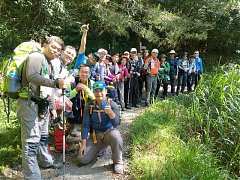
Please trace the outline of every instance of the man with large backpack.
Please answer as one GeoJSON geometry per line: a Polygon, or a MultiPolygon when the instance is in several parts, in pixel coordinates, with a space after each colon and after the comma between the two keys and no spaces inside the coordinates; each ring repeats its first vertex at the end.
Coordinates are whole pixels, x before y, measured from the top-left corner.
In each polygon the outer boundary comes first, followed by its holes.
{"type": "Polygon", "coordinates": [[[101,150],[105,148],[110,145],[112,152],[112,158],[114,166],[114,172],[122,175],[123,171],[122,151],[123,141],[121,135],[119,131],[116,127],[119,125],[120,120],[120,110],[118,106],[115,102],[111,100],[106,97],[107,92],[105,83],[101,81],[96,81],[93,86],[93,89],[96,100],[93,104],[88,104],[84,111],[83,127],[82,134],[82,140],[80,148],[79,155],[80,164],[87,164],[97,158],[97,153],[101,150]],[[94,144],[87,140],[90,126],[95,130],[97,142],[94,144]]]}
{"type": "Polygon", "coordinates": [[[24,88],[26,92],[21,94],[17,101],[17,115],[21,122],[21,129],[22,151],[22,165],[24,177],[25,179],[29,179],[40,180],[41,176],[39,165],[46,168],[54,167],[53,157],[48,153],[48,131],[49,113],[48,108],[49,102],[47,99],[47,87],[63,89],[64,85],[64,79],[51,80],[52,72],[52,67],[50,61],[60,56],[62,50],[64,45],[63,41],[58,37],[54,36],[47,38],[47,39],[41,52],[35,52],[30,54],[27,58],[23,66],[21,83],[24,88]],[[38,159],[41,164],[38,165],[38,159]]]}

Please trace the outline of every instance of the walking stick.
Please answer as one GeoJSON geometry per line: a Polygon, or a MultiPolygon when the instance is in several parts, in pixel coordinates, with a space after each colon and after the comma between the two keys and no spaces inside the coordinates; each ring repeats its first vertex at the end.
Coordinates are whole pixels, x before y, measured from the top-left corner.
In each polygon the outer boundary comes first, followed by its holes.
{"type": "Polygon", "coordinates": [[[62,119],[63,121],[63,179],[65,179],[65,146],[66,142],[64,141],[66,141],[65,136],[65,114],[64,116],[65,108],[65,96],[64,98],[65,94],[65,89],[62,89],[63,103],[62,119]]]}
{"type": "Polygon", "coordinates": [[[129,79],[128,86],[128,95],[127,99],[128,97],[127,102],[129,106],[130,103],[130,97],[131,83],[131,74],[129,79]]]}

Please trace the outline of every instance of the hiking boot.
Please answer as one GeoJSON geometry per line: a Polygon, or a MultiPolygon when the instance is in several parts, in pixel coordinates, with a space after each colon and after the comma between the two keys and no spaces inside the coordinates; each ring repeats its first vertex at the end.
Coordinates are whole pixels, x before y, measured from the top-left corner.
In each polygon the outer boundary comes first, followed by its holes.
{"type": "Polygon", "coordinates": [[[123,164],[114,164],[114,173],[119,174],[123,174],[124,172],[124,168],[123,164]]]}

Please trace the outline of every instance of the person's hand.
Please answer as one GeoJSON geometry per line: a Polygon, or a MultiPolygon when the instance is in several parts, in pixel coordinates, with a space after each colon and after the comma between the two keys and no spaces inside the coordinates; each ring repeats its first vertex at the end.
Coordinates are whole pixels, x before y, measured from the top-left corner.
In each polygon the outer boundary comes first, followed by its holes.
{"type": "Polygon", "coordinates": [[[57,117],[57,113],[55,109],[53,109],[52,111],[51,109],[52,119],[56,119],[57,117]]]}
{"type": "Polygon", "coordinates": [[[174,76],[174,79],[177,80],[178,76],[176,76],[178,75],[174,76]]]}
{"type": "Polygon", "coordinates": [[[86,139],[83,139],[80,145],[79,154],[80,156],[84,156],[84,155],[86,152],[86,139]]]}
{"type": "Polygon", "coordinates": [[[111,106],[108,104],[107,104],[104,109],[105,113],[109,115],[111,112],[112,114],[111,106]]]}
{"type": "Polygon", "coordinates": [[[58,79],[58,88],[60,89],[64,89],[65,87],[65,85],[64,87],[65,83],[64,79],[58,79]]]}
{"type": "Polygon", "coordinates": [[[81,31],[86,32],[89,30],[89,24],[85,24],[81,26],[81,31]]]}
{"type": "Polygon", "coordinates": [[[78,92],[85,89],[86,87],[84,84],[80,83],[78,83],[76,87],[76,89],[78,92]]]}

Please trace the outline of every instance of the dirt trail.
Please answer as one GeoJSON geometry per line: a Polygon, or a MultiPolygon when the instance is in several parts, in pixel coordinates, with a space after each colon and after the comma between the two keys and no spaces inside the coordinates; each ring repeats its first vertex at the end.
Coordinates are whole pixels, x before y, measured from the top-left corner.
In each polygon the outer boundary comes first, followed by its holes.
{"type": "MultiPolygon", "coordinates": [[[[121,133],[124,140],[123,152],[123,156],[125,169],[125,174],[123,175],[116,175],[112,173],[112,168],[111,153],[110,146],[107,150],[107,153],[102,157],[97,160],[96,162],[85,166],[79,167],[75,164],[74,165],[74,161],[75,157],[67,155],[66,160],[66,166],[65,177],[64,179],[69,180],[82,180],[80,179],[89,180],[100,180],[121,179],[128,179],[128,159],[129,155],[128,150],[129,149],[128,140],[129,127],[133,120],[139,115],[140,115],[143,110],[143,108],[133,108],[133,109],[125,111],[122,114],[122,120],[120,128],[121,133]]],[[[44,179],[55,179],[53,180],[63,179],[63,174],[63,169],[61,169],[56,172],[46,171],[42,171],[44,179]],[[58,176],[57,177],[53,174],[58,174],[58,176]]]]}

